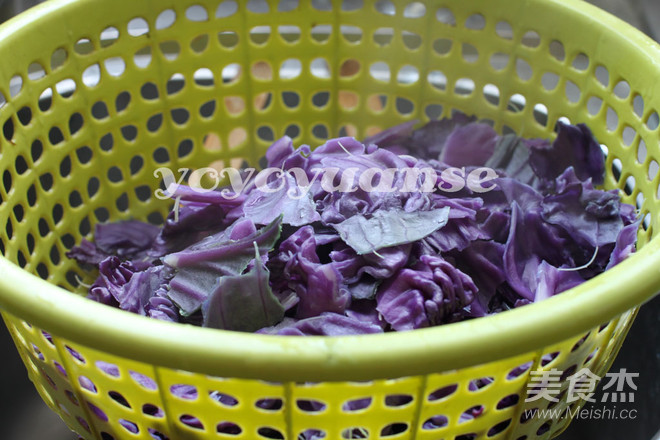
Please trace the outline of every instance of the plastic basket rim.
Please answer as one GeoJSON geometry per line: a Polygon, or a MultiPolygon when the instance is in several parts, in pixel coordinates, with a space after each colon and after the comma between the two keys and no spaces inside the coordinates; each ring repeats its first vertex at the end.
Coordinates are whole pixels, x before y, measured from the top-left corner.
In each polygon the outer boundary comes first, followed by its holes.
{"type": "MultiPolygon", "coordinates": [[[[660,279],[660,237],[654,237],[640,250],[612,269],[568,291],[538,303],[484,318],[425,329],[372,335],[332,337],[299,337],[262,335],[217,330],[155,320],[96,303],[50,283],[26,271],[0,255],[0,306],[2,310],[69,341],[117,356],[149,364],[218,376],[248,378],[275,381],[339,381],[402,377],[456,369],[535,351],[592,329],[649,300],[657,293],[660,279]]],[[[541,3],[617,31],[619,37],[626,40],[631,49],[652,60],[660,60],[660,46],[640,31],[597,7],[575,0],[528,0],[529,3],[541,3]]],[[[0,44],[11,39],[12,34],[51,13],[64,11],[88,0],[49,0],[0,25],[0,44]]]]}

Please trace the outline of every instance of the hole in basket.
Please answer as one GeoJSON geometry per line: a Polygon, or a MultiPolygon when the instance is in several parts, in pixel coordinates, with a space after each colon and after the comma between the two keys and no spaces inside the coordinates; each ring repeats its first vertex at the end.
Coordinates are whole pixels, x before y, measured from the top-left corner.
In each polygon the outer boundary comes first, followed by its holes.
{"type": "Polygon", "coordinates": [[[616,112],[613,108],[608,106],[607,109],[606,121],[607,129],[610,131],[614,132],[618,128],[619,120],[618,114],[616,112]]]}
{"type": "Polygon", "coordinates": [[[406,432],[408,429],[408,423],[391,423],[383,428],[380,433],[381,437],[385,437],[394,436],[406,432]]]}
{"type": "Polygon", "coordinates": [[[45,112],[49,110],[52,104],[52,89],[50,88],[46,88],[41,94],[38,101],[38,104],[40,111],[45,112]]]}
{"type": "MultiPolygon", "coordinates": [[[[627,146],[631,146],[635,139],[637,135],[637,132],[631,127],[627,125],[623,128],[622,137],[623,143],[627,146]]],[[[643,159],[642,161],[639,162],[643,162],[643,159]]]]}
{"type": "Polygon", "coordinates": [[[74,50],[77,54],[82,55],[87,55],[93,52],[94,48],[91,41],[87,38],[80,38],[74,45],[74,50]]]}
{"type": "Polygon", "coordinates": [[[83,72],[82,78],[84,86],[90,87],[94,87],[99,84],[101,76],[101,71],[98,63],[88,66],[83,72]]]}
{"type": "Polygon", "coordinates": [[[488,437],[493,437],[503,432],[508,428],[511,423],[512,419],[508,419],[504,421],[497,424],[491,428],[489,429],[488,434],[487,432],[488,437]]]}
{"type": "Polygon", "coordinates": [[[192,5],[186,9],[185,15],[188,20],[195,22],[202,22],[208,20],[208,14],[205,8],[200,5],[192,5]]]}
{"type": "Polygon", "coordinates": [[[485,377],[477,379],[476,379],[469,382],[468,386],[468,390],[472,392],[478,391],[487,387],[493,384],[494,382],[494,378],[492,377],[485,377]]]}
{"type": "Polygon", "coordinates": [[[119,419],[119,424],[125,429],[130,432],[134,434],[138,434],[139,433],[139,429],[137,425],[133,422],[123,419],[119,419]]]}
{"type": "Polygon", "coordinates": [[[104,422],[108,422],[108,418],[106,414],[99,408],[95,405],[90,402],[86,402],[89,408],[96,417],[100,420],[104,422]]]}
{"type": "Polygon", "coordinates": [[[158,113],[148,118],[146,126],[148,131],[152,132],[153,133],[158,131],[162,126],[163,121],[163,117],[162,113],[158,113]]]}
{"type": "Polygon", "coordinates": [[[451,26],[456,26],[456,20],[454,15],[450,9],[446,8],[439,8],[436,12],[436,19],[441,23],[451,26]]]}
{"type": "Polygon", "coordinates": [[[549,51],[551,55],[552,56],[558,61],[562,62],[564,61],[566,56],[565,51],[564,45],[559,41],[557,40],[553,40],[549,45],[549,51]]]}
{"type": "Polygon", "coordinates": [[[53,53],[50,60],[51,70],[54,71],[58,69],[64,65],[67,60],[68,56],[67,51],[63,48],[57,48],[53,53]]]}
{"type": "Polygon", "coordinates": [[[362,427],[350,427],[352,428],[347,428],[342,431],[341,435],[343,439],[364,439],[369,438],[369,432],[366,428],[362,427]]]}
{"type": "Polygon", "coordinates": [[[201,117],[206,119],[211,118],[215,114],[216,108],[216,101],[217,100],[213,99],[211,100],[206,102],[201,105],[199,109],[199,113],[201,117]]]}
{"type": "Polygon", "coordinates": [[[476,405],[464,411],[461,415],[459,419],[459,424],[467,422],[467,421],[475,419],[483,415],[485,409],[483,405],[476,405]]]}
{"type": "Polygon", "coordinates": [[[330,97],[330,93],[326,91],[316,92],[312,97],[312,104],[319,109],[324,107],[328,105],[329,103],[330,97]]]}
{"type": "Polygon", "coordinates": [[[407,31],[402,31],[402,40],[405,46],[410,50],[415,50],[419,48],[422,44],[422,37],[415,33],[407,31]]]}
{"type": "Polygon", "coordinates": [[[60,81],[55,85],[55,89],[58,93],[58,94],[64,98],[68,98],[73,95],[76,89],[76,82],[72,79],[68,78],[60,81]]]}
{"type": "Polygon", "coordinates": [[[121,130],[122,137],[128,142],[132,142],[136,139],[138,134],[138,130],[136,126],[132,125],[128,125],[121,127],[120,132],[121,130]]]}
{"type": "Polygon", "coordinates": [[[131,406],[123,395],[116,391],[112,391],[108,392],[108,394],[114,401],[125,407],[130,409],[132,407],[131,406]]]}
{"type": "Polygon", "coordinates": [[[310,70],[313,76],[323,79],[329,79],[331,76],[331,70],[328,61],[324,58],[317,58],[311,61],[310,70]]]}
{"type": "Polygon", "coordinates": [[[273,142],[274,140],[274,132],[272,128],[268,126],[264,125],[257,127],[257,137],[262,140],[269,142],[273,142]]]}
{"type": "Polygon", "coordinates": [[[292,79],[298,77],[302,72],[302,63],[297,59],[290,58],[285,60],[280,67],[279,74],[281,79],[292,79]]]}
{"type": "Polygon", "coordinates": [[[97,101],[97,102],[93,104],[91,111],[92,116],[96,119],[101,120],[109,117],[109,113],[107,105],[102,101],[97,101]]]}
{"type": "Polygon", "coordinates": [[[396,9],[392,1],[388,0],[379,0],[375,5],[375,9],[382,14],[392,16],[396,14],[396,9]]]}
{"type": "Polygon", "coordinates": [[[380,62],[376,62],[371,64],[369,70],[372,77],[377,80],[386,82],[390,82],[391,75],[389,65],[382,61],[380,62]]]}
{"type": "Polygon", "coordinates": [[[131,370],[129,373],[130,377],[139,385],[146,389],[151,390],[156,390],[157,386],[156,382],[151,378],[145,375],[131,370]]]}
{"type": "Polygon", "coordinates": [[[284,435],[278,430],[274,428],[270,427],[262,427],[257,430],[257,431],[260,436],[269,439],[280,440],[284,440],[284,435]]]}
{"type": "Polygon", "coordinates": [[[283,408],[283,403],[282,399],[278,398],[266,398],[264,399],[260,399],[256,401],[255,406],[260,409],[268,411],[277,411],[283,408]]]}
{"type": "Polygon", "coordinates": [[[596,96],[590,96],[587,102],[587,110],[590,114],[594,116],[598,114],[599,113],[601,109],[603,104],[603,100],[600,98],[596,96]]]}
{"type": "Polygon", "coordinates": [[[292,44],[296,43],[300,40],[301,36],[301,31],[300,27],[292,25],[285,25],[281,26],[278,26],[278,32],[282,40],[287,43],[292,44]]]}
{"type": "Polygon", "coordinates": [[[536,433],[538,436],[542,436],[549,431],[552,425],[551,422],[546,422],[540,427],[539,428],[536,433]]]}
{"type": "Polygon", "coordinates": [[[106,70],[110,76],[117,77],[121,76],[124,72],[126,68],[126,64],[124,60],[120,57],[112,57],[104,60],[104,65],[106,70]]]}
{"type": "Polygon", "coordinates": [[[49,134],[49,141],[51,145],[55,146],[63,142],[64,141],[64,137],[62,131],[56,126],[55,126],[50,129],[49,134]]]}
{"type": "Polygon", "coordinates": [[[501,71],[505,69],[509,64],[510,58],[509,54],[504,53],[500,52],[495,52],[497,53],[492,54],[489,61],[492,68],[496,71],[501,71]]]}
{"type": "Polygon", "coordinates": [[[620,99],[625,100],[630,94],[630,86],[627,81],[623,80],[616,84],[616,85],[613,90],[614,94],[620,99]]]}
{"type": "Polygon", "coordinates": [[[473,14],[468,17],[465,22],[465,27],[469,29],[476,30],[484,30],[486,23],[485,19],[483,15],[476,13],[478,14],[473,14]]]}
{"type": "Polygon", "coordinates": [[[323,124],[317,124],[312,127],[312,135],[320,139],[327,139],[329,136],[329,131],[327,126],[323,124]]]}
{"type": "Polygon", "coordinates": [[[155,162],[162,164],[169,162],[170,158],[169,153],[167,149],[163,147],[158,147],[153,153],[153,157],[155,162]]]}
{"type": "Polygon", "coordinates": [[[225,18],[233,15],[238,11],[238,6],[235,0],[226,0],[221,2],[216,10],[216,18],[225,18]]]}
{"type": "Polygon", "coordinates": [[[541,39],[539,35],[536,31],[531,30],[526,32],[523,36],[522,41],[521,41],[523,45],[529,48],[538,48],[541,42],[541,39]]]}
{"type": "Polygon", "coordinates": [[[608,87],[609,83],[609,73],[608,69],[601,65],[598,65],[595,70],[595,76],[598,82],[604,87],[608,87]]]}
{"type": "Polygon", "coordinates": [[[533,72],[531,65],[525,60],[521,58],[516,58],[516,72],[519,78],[524,81],[528,81],[532,78],[533,72]]]}
{"type": "Polygon", "coordinates": [[[428,395],[428,401],[435,401],[439,400],[444,399],[456,392],[458,388],[457,384],[453,384],[435,390],[428,395]]]}
{"type": "Polygon", "coordinates": [[[559,82],[559,75],[553,72],[546,72],[542,75],[541,82],[542,86],[547,90],[550,91],[554,90],[557,86],[559,82]]]}
{"type": "Polygon", "coordinates": [[[513,31],[512,27],[509,22],[503,20],[496,23],[496,28],[495,26],[496,34],[499,36],[504,39],[510,40],[513,39],[513,31]]]}
{"type": "Polygon", "coordinates": [[[158,418],[160,418],[164,417],[164,413],[162,409],[157,406],[156,405],[147,403],[142,406],[142,412],[146,415],[158,418]]]}
{"type": "Polygon", "coordinates": [[[238,33],[231,31],[224,31],[218,33],[218,40],[221,46],[226,49],[232,49],[237,46],[239,40],[238,33]]]}
{"type": "Polygon", "coordinates": [[[69,132],[71,136],[75,135],[82,128],[84,124],[84,120],[82,115],[80,113],[76,112],[71,115],[69,119],[69,132]]]}
{"type": "Polygon", "coordinates": [[[407,405],[413,401],[413,396],[405,394],[398,394],[394,395],[389,395],[385,397],[385,405],[391,407],[398,407],[407,405]]]}
{"type": "Polygon", "coordinates": [[[290,137],[293,139],[297,138],[300,135],[301,131],[300,126],[296,124],[290,124],[285,130],[285,135],[290,137]]]}
{"type": "Polygon", "coordinates": [[[147,34],[149,31],[149,27],[147,21],[143,18],[137,17],[129,21],[127,28],[128,34],[134,37],[138,37],[147,34]]]}
{"type": "Polygon", "coordinates": [[[344,411],[350,412],[363,410],[369,407],[372,403],[373,399],[370,397],[364,397],[366,398],[361,398],[349,400],[343,403],[342,408],[343,412],[344,411]]]}
{"type": "Polygon", "coordinates": [[[449,421],[447,417],[443,415],[436,415],[429,418],[423,423],[422,428],[424,430],[432,430],[439,429],[443,428],[447,426],[449,421]]]}
{"type": "Polygon", "coordinates": [[[577,85],[573,82],[569,80],[566,81],[565,90],[566,96],[569,102],[574,103],[579,103],[581,96],[581,91],[577,85]]]}
{"type": "Polygon", "coordinates": [[[285,106],[292,109],[298,107],[300,104],[300,95],[297,93],[293,91],[283,91],[282,94],[282,101],[285,106]]]}
{"type": "Polygon", "coordinates": [[[392,41],[394,34],[394,29],[390,27],[382,27],[384,28],[379,28],[374,31],[373,38],[375,44],[379,46],[385,46],[389,45],[392,41]]]}
{"type": "Polygon", "coordinates": [[[171,9],[166,9],[159,14],[156,20],[156,29],[160,30],[168,28],[174,24],[176,20],[176,13],[171,9]]]}
{"type": "Polygon", "coordinates": [[[177,59],[180,53],[181,49],[179,43],[175,40],[169,40],[160,43],[159,46],[161,52],[164,58],[169,61],[173,61],[177,59]]]}
{"type": "Polygon", "coordinates": [[[332,32],[332,25],[317,25],[312,28],[310,33],[312,40],[316,42],[321,44],[326,43],[330,39],[332,32]]]}
{"type": "MultiPolygon", "coordinates": [[[[637,154],[638,162],[643,163],[646,159],[647,155],[647,151],[646,144],[643,139],[640,139],[637,150],[637,154]]],[[[653,180],[655,176],[657,162],[653,159],[649,165],[648,174],[649,172],[649,180],[653,180]]]]}
{"type": "Polygon", "coordinates": [[[191,415],[185,414],[181,416],[180,415],[179,419],[181,423],[187,426],[196,429],[201,430],[205,429],[201,421],[197,418],[191,415]]]}
{"type": "Polygon", "coordinates": [[[556,360],[559,355],[559,352],[554,352],[552,353],[544,354],[541,359],[541,366],[544,367],[548,365],[555,360],[556,360]]]}
{"type": "Polygon", "coordinates": [[[135,65],[139,68],[143,69],[149,66],[152,60],[152,54],[150,46],[144,46],[144,47],[135,52],[133,57],[133,61],[135,65]]]}
{"type": "Polygon", "coordinates": [[[408,4],[404,10],[404,14],[403,14],[405,18],[419,18],[423,17],[426,13],[426,7],[423,3],[419,2],[413,2],[408,4]]]}
{"type": "Polygon", "coordinates": [[[248,10],[253,13],[257,13],[261,14],[269,12],[270,8],[266,0],[248,0],[247,5],[248,10]]]}
{"type": "Polygon", "coordinates": [[[444,56],[449,54],[451,50],[453,41],[451,39],[443,38],[438,38],[433,43],[433,48],[436,53],[441,56],[444,56]]]}
{"type": "Polygon", "coordinates": [[[143,99],[148,100],[152,100],[157,99],[159,98],[159,94],[157,86],[152,82],[147,82],[141,86],[141,95],[143,99]]]}
{"type": "Polygon", "coordinates": [[[633,108],[636,115],[641,119],[643,115],[644,111],[644,99],[639,94],[635,94],[634,98],[633,99],[633,108]]]}
{"type": "Polygon", "coordinates": [[[297,399],[296,402],[297,407],[302,411],[307,412],[321,412],[325,410],[327,406],[326,404],[322,402],[317,400],[305,399],[297,399]]]}
{"type": "Polygon", "coordinates": [[[340,77],[344,78],[348,77],[352,77],[358,74],[361,68],[361,65],[359,61],[355,59],[349,59],[344,61],[340,67],[340,77]]]}
{"type": "Polygon", "coordinates": [[[507,380],[512,380],[522,376],[527,372],[529,371],[532,365],[532,362],[528,362],[526,363],[521,365],[511,370],[507,375],[507,380]]]}
{"type": "Polygon", "coordinates": [[[478,61],[479,55],[477,48],[473,45],[468,43],[463,43],[461,46],[461,55],[464,61],[470,63],[474,63],[478,61]]]}
{"type": "Polygon", "coordinates": [[[500,410],[512,407],[516,405],[519,401],[520,400],[520,396],[516,394],[511,394],[501,399],[498,403],[496,407],[499,411],[500,410]]]}
{"type": "Polygon", "coordinates": [[[228,406],[235,406],[238,404],[238,400],[234,397],[230,395],[222,393],[218,391],[210,391],[209,396],[212,400],[223,405],[228,406]]]}
{"type": "Polygon", "coordinates": [[[106,432],[101,432],[101,439],[104,440],[115,440],[115,438],[111,435],[106,432]]]}
{"type": "Polygon", "coordinates": [[[587,55],[583,53],[578,53],[580,54],[577,54],[573,61],[572,65],[576,70],[583,71],[587,70],[589,66],[589,59],[587,55]]]}
{"type": "Polygon", "coordinates": [[[652,131],[657,129],[660,123],[660,119],[658,113],[654,111],[649,114],[649,115],[645,123],[648,129],[652,131]]]}
{"type": "Polygon", "coordinates": [[[99,147],[104,151],[111,151],[114,145],[114,139],[112,133],[108,133],[101,137],[99,144],[99,147]]]}
{"type": "Polygon", "coordinates": [[[475,84],[473,80],[469,78],[460,78],[455,82],[454,92],[456,95],[463,96],[468,96],[473,93],[475,88],[475,84]]]}
{"type": "Polygon", "coordinates": [[[232,435],[236,436],[241,434],[242,430],[239,425],[232,422],[221,422],[217,424],[216,428],[216,432],[220,434],[232,435]]]}
{"type": "Polygon", "coordinates": [[[103,361],[96,361],[96,367],[101,371],[107,375],[111,377],[115,377],[116,378],[120,376],[119,368],[117,365],[103,361]]]}
{"type": "Polygon", "coordinates": [[[249,38],[251,42],[258,46],[262,46],[266,44],[270,38],[271,32],[271,26],[255,26],[250,30],[249,34],[249,38]]]}
{"type": "Polygon", "coordinates": [[[173,123],[177,125],[185,125],[188,121],[190,117],[190,114],[188,110],[184,108],[173,108],[170,112],[173,123]]]}
{"type": "Polygon", "coordinates": [[[211,70],[207,68],[200,68],[194,72],[193,77],[195,84],[196,84],[202,87],[207,87],[214,86],[215,83],[213,74],[211,70]]]}
{"type": "Polygon", "coordinates": [[[289,12],[293,11],[297,9],[299,5],[299,0],[280,0],[277,8],[278,12],[289,12]]]}
{"type": "Polygon", "coordinates": [[[88,422],[79,416],[76,416],[76,419],[78,422],[87,432],[91,432],[88,422]]]}

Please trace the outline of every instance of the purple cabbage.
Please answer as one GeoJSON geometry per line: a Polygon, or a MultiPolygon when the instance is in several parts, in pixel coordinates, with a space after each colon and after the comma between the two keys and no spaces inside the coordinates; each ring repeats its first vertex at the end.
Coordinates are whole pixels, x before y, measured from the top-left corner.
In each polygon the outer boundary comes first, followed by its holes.
{"type": "MultiPolygon", "coordinates": [[[[87,296],[93,300],[156,319],[238,331],[305,336],[336,336],[411,330],[486,316],[543,300],[578,285],[621,262],[634,252],[639,221],[634,206],[621,202],[617,192],[597,189],[604,180],[605,164],[600,145],[586,126],[559,124],[556,140],[526,139],[511,134],[500,136],[488,125],[458,112],[451,117],[415,128],[417,121],[409,121],[361,141],[348,137],[332,139],[313,150],[306,145],[295,148],[290,137],[279,138],[265,153],[266,165],[281,172],[269,175],[264,192],[253,172],[244,169],[238,173],[244,184],[239,194],[228,188],[201,191],[184,185],[166,189],[177,202],[161,228],[134,220],[95,226],[94,242],[84,240],[66,254],[82,264],[98,266],[99,274],[87,296]],[[466,180],[474,172],[482,180],[483,166],[495,171],[477,188],[466,180]],[[410,179],[404,169],[418,170],[414,183],[423,190],[399,191],[410,179]],[[455,187],[441,177],[445,171],[457,179],[464,178],[466,185],[455,187]],[[437,174],[434,182],[422,171],[430,167],[437,174]],[[373,186],[371,192],[356,184],[364,180],[373,186]]],[[[423,422],[431,429],[448,423],[440,417],[423,422]]],[[[477,406],[464,413],[463,420],[480,416],[477,406]]],[[[319,436],[310,430],[302,435],[310,440],[319,436]]]]}

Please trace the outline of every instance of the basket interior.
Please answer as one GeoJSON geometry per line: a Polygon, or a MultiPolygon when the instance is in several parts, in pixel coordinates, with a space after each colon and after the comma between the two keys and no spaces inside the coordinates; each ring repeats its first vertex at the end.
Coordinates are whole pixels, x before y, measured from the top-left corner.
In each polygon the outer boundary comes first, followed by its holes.
{"type": "Polygon", "coordinates": [[[11,60],[0,71],[2,173],[1,250],[4,255],[27,270],[68,289],[75,288],[76,265],[64,257],[66,250],[89,234],[96,222],[132,217],[160,222],[170,205],[152,196],[159,183],[153,171],[160,166],[172,169],[256,165],[271,141],[288,133],[297,144],[319,145],[328,137],[346,134],[360,138],[411,118],[423,121],[449,115],[455,108],[493,123],[498,131],[513,131],[528,137],[550,137],[558,119],[587,123],[608,151],[606,187],[623,189],[625,201],[637,204],[645,220],[639,243],[643,245],[652,235],[652,213],[657,206],[658,163],[645,147],[656,140],[659,118],[651,99],[644,94],[643,78],[622,75],[623,66],[607,62],[596,41],[562,38],[563,30],[536,22],[530,12],[505,10],[479,1],[471,8],[457,4],[382,1],[373,6],[346,0],[332,9],[327,2],[250,2],[243,8],[232,2],[206,2],[190,5],[162,3],[156,11],[98,7],[90,20],[77,21],[71,29],[57,13],[41,19],[53,35],[46,41],[17,31],[11,39],[30,50],[18,51],[8,42],[0,47],[11,60]]]}

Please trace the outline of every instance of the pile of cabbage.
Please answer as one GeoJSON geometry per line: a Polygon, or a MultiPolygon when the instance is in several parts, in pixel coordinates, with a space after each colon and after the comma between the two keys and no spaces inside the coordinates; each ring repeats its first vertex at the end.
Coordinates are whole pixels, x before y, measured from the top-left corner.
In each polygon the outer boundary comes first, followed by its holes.
{"type": "Polygon", "coordinates": [[[346,335],[411,330],[482,317],[546,299],[581,283],[616,265],[634,251],[638,224],[635,207],[621,202],[617,191],[595,189],[604,182],[605,160],[601,147],[585,125],[558,124],[555,141],[497,134],[490,126],[458,112],[453,117],[428,123],[415,130],[415,121],[396,126],[360,142],[350,136],[331,140],[313,150],[305,145],[295,148],[288,136],[278,140],[266,151],[266,167],[280,169],[261,183],[254,174],[240,173],[246,179],[240,193],[230,190],[200,191],[186,185],[167,189],[176,203],[163,225],[158,226],[134,220],[96,225],[93,242],[85,240],[66,254],[86,267],[97,267],[100,274],[89,290],[89,299],[152,318],[229,330],[285,335],[346,335]],[[369,171],[370,191],[353,184],[369,171]],[[410,184],[412,174],[417,190],[388,190],[410,184]],[[318,169],[335,171],[324,181],[318,177],[318,169]],[[410,169],[434,170],[436,174],[410,173],[410,169]],[[300,170],[306,174],[308,186],[300,186],[300,170]]]}

